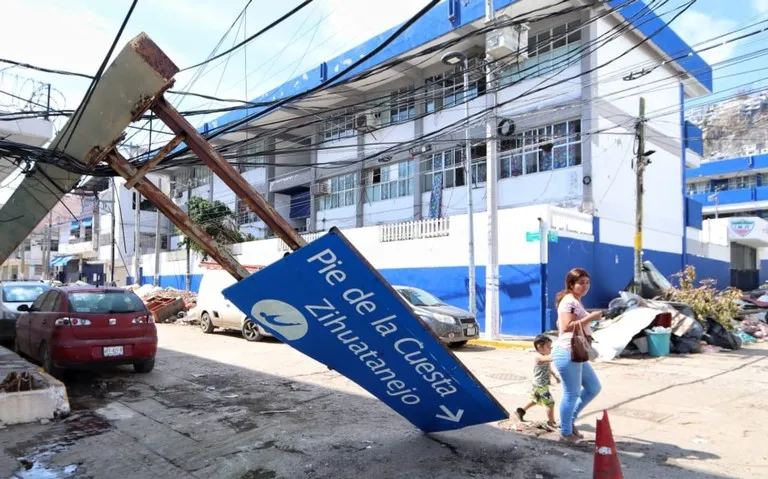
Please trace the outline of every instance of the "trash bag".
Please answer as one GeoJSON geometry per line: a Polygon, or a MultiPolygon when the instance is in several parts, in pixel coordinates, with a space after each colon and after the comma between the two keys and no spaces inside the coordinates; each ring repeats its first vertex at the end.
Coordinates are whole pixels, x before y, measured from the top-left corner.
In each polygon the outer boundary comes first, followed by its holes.
{"type": "Polygon", "coordinates": [[[703,327],[699,321],[693,321],[693,322],[690,328],[682,337],[688,339],[694,340],[698,342],[701,341],[702,337],[704,333],[703,327]]]}
{"type": "Polygon", "coordinates": [[[696,354],[701,353],[701,344],[699,339],[695,339],[688,337],[679,337],[672,335],[671,338],[670,352],[674,354],[696,354]]]}
{"type": "Polygon", "coordinates": [[[729,332],[721,325],[711,318],[707,318],[706,331],[702,338],[708,344],[732,350],[736,350],[740,349],[743,343],[739,337],[729,332]]]}
{"type": "Polygon", "coordinates": [[[741,338],[743,343],[745,344],[749,344],[756,343],[757,339],[748,333],[742,330],[738,330],[734,334],[740,338],[741,338]]]}

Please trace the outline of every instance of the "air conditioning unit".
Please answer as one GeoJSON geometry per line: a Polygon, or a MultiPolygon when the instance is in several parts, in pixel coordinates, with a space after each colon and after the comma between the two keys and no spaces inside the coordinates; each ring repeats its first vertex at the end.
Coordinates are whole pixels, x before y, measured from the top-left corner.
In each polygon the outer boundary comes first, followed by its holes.
{"type": "Polygon", "coordinates": [[[329,182],[324,181],[322,182],[314,183],[312,186],[312,196],[325,196],[331,194],[331,188],[329,182]]]}
{"type": "Polygon", "coordinates": [[[526,25],[515,25],[491,31],[486,34],[486,53],[490,56],[496,59],[504,57],[505,61],[516,62],[520,62],[528,59],[528,37],[529,27],[526,25]]]}
{"type": "Polygon", "coordinates": [[[380,114],[372,111],[369,111],[358,114],[355,118],[355,130],[365,133],[373,131],[381,126],[380,114]]]}

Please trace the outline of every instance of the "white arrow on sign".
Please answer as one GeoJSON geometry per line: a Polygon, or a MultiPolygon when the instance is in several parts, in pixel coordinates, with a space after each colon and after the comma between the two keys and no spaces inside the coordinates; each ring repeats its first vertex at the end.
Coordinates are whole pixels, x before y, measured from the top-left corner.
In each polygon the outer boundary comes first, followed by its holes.
{"type": "Polygon", "coordinates": [[[455,414],[449,410],[446,406],[442,405],[441,404],[440,409],[446,414],[436,414],[436,418],[442,419],[453,422],[459,422],[463,416],[464,410],[460,408],[455,414]]]}

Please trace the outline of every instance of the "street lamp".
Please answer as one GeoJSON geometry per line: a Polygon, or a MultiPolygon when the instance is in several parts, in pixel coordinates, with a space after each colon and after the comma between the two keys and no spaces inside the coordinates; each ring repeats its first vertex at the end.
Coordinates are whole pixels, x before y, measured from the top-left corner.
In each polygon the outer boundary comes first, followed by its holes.
{"type": "Polygon", "coordinates": [[[462,66],[463,74],[465,121],[465,154],[467,197],[468,221],[468,244],[469,252],[468,265],[469,269],[468,274],[469,310],[476,318],[476,306],[474,236],[473,215],[474,211],[472,193],[472,163],[470,129],[469,120],[469,71],[468,58],[463,52],[453,51],[443,55],[441,59],[442,63],[449,66],[462,66]]]}

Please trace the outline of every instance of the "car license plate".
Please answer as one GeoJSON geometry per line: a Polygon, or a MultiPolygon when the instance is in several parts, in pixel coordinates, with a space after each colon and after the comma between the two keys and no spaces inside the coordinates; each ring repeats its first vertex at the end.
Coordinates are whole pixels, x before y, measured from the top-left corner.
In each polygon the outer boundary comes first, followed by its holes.
{"type": "Polygon", "coordinates": [[[103,350],[103,356],[105,357],[109,357],[122,356],[124,352],[123,346],[111,346],[109,347],[104,347],[103,350]]]}
{"type": "Polygon", "coordinates": [[[476,333],[476,328],[473,326],[467,328],[466,333],[467,336],[474,336],[476,333]]]}

